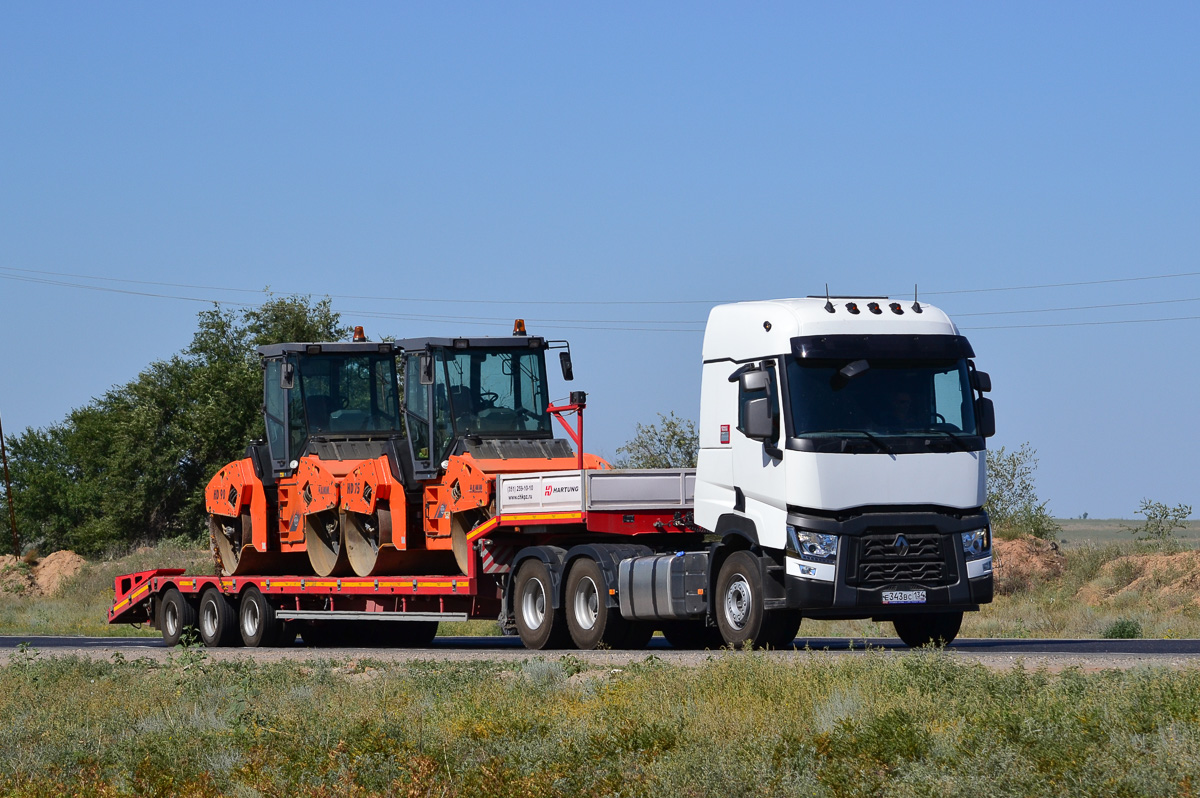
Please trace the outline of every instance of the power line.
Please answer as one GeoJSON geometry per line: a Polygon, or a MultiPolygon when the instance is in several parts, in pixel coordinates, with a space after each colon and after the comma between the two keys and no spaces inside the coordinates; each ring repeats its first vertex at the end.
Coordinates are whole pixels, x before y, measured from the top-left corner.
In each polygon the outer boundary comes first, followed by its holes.
{"type": "Polygon", "coordinates": [[[1200,297],[1163,300],[1155,300],[1134,302],[1077,306],[1023,310],[995,311],[968,313],[954,313],[955,318],[986,316],[1026,314],[1116,308],[1194,302],[1200,301],[1200,297]]]}
{"type": "MultiPolygon", "coordinates": [[[[353,299],[404,302],[459,304],[532,305],[584,305],[607,306],[634,305],[718,305],[722,300],[520,300],[407,297],[395,297],[372,295],[349,295],[319,293],[332,299],[353,299]]],[[[222,291],[244,293],[265,293],[264,289],[252,289],[137,280],[25,269],[10,267],[0,267],[0,271],[48,275],[100,281],[178,288],[202,291],[222,291]]],[[[289,295],[294,294],[315,295],[310,292],[270,291],[269,293],[289,295]]],[[[78,287],[87,287],[105,290],[101,287],[72,284],[78,287]]],[[[148,296],[168,296],[159,294],[144,294],[148,296]]],[[[168,298],[191,299],[188,297],[172,297],[168,298]]],[[[22,279],[15,276],[6,279],[22,279]]]]}
{"type": "MultiPolygon", "coordinates": [[[[0,274],[0,279],[62,287],[66,287],[135,296],[170,299],[244,308],[259,307],[261,303],[251,303],[139,291],[103,286],[98,286],[21,276],[0,274]]],[[[671,321],[643,320],[572,319],[538,319],[530,317],[528,321],[534,321],[540,324],[558,322],[558,326],[545,325],[545,329],[575,329],[602,330],[606,329],[675,332],[698,332],[703,330],[690,328],[680,329],[665,327],[612,327],[582,326],[586,324],[650,324],[657,325],[704,324],[700,321],[686,320],[671,321]]],[[[511,322],[509,317],[485,317],[481,320],[471,321],[462,316],[440,316],[428,314],[407,314],[357,310],[339,310],[339,312],[349,315],[397,320],[439,322],[490,326],[500,322],[511,322]]]]}
{"type": "Polygon", "coordinates": [[[1007,325],[968,327],[960,327],[960,329],[969,330],[1022,329],[1060,327],[1099,326],[1154,323],[1175,321],[1194,320],[1200,319],[1200,316],[1185,316],[1181,317],[1170,317],[1146,319],[1117,320],[1089,322],[1072,322],[1037,324],[1007,325]]]}
{"type": "Polygon", "coordinates": [[[940,291],[920,292],[924,296],[981,293],[1028,290],[1052,288],[1072,287],[1169,279],[1200,276],[1200,272],[1182,273],[1159,275],[1086,281],[1030,285],[1020,286],[946,290],[940,291]]]}
{"type": "MultiPolygon", "coordinates": [[[[402,302],[511,305],[584,305],[607,306],[633,305],[716,305],[729,300],[517,300],[416,297],[397,297],[366,295],[321,294],[332,299],[357,299],[402,302]]],[[[1162,280],[1200,276],[1199,271],[1121,278],[1112,278],[1097,280],[966,289],[955,289],[919,292],[923,296],[937,296],[1047,289],[1162,280]]],[[[140,285],[145,285],[206,291],[216,291],[249,294],[264,293],[266,289],[252,289],[118,278],[7,267],[0,267],[1,271],[140,285]]],[[[183,297],[135,292],[128,292],[140,295],[196,300],[192,297],[183,297]]],[[[314,295],[310,292],[285,292],[272,293],[314,295]]],[[[892,292],[892,296],[904,296],[908,291],[892,292]]]]}
{"type": "MultiPolygon", "coordinates": [[[[259,307],[261,303],[245,302],[142,291],[22,275],[42,274],[91,280],[192,289],[275,294],[258,290],[124,279],[0,267],[0,279],[142,297],[159,298],[245,308],[259,307]]],[[[704,332],[702,327],[671,327],[666,325],[704,325],[702,320],[603,319],[550,319],[528,318],[545,329],[696,333],[704,332]],[[656,326],[625,326],[631,324],[656,326]]],[[[536,301],[424,299],[349,295],[325,295],[332,299],[363,299],[388,301],[472,304],[605,305],[717,304],[706,300],[654,301],[536,301]]],[[[508,321],[508,317],[466,317],[459,315],[415,314],[360,310],[338,309],[338,313],[369,318],[478,326],[489,326],[508,321]]],[[[1133,282],[1200,276],[1200,271],[1139,277],[1023,286],[924,292],[924,296],[1024,290],[1133,282]]],[[[954,314],[954,318],[1060,312],[1169,304],[1200,301],[1199,297],[1188,298],[1005,311],[994,311],[954,314]]],[[[962,327],[961,329],[1014,329],[1148,323],[1197,319],[1198,315],[1149,319],[962,327]]]]}

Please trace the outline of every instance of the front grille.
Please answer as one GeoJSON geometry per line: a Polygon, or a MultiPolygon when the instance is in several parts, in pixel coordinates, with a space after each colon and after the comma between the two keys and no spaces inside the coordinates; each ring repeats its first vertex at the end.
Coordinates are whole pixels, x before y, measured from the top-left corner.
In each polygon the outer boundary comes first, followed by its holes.
{"type": "Polygon", "coordinates": [[[857,539],[859,543],[855,583],[861,588],[880,588],[903,583],[912,583],[925,586],[939,586],[951,583],[950,570],[947,566],[947,556],[946,537],[935,532],[910,529],[896,529],[885,532],[877,531],[857,539]]]}

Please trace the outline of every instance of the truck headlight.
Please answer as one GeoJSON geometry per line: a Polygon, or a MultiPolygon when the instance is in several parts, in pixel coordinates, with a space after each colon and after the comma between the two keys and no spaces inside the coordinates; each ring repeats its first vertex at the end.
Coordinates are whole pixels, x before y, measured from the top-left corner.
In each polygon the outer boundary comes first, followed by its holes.
{"type": "Polygon", "coordinates": [[[789,525],[787,528],[790,546],[801,559],[822,562],[834,562],[836,558],[838,545],[838,536],[801,529],[789,525]]]}
{"type": "Polygon", "coordinates": [[[967,560],[972,560],[981,558],[990,554],[990,529],[984,528],[961,533],[963,551],[967,560]]]}

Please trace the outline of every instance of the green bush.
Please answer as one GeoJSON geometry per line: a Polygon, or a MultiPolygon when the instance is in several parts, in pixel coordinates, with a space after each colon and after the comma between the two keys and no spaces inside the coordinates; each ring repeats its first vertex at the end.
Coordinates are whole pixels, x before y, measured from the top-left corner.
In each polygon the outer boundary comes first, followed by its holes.
{"type": "Polygon", "coordinates": [[[1181,504],[1172,507],[1163,503],[1144,498],[1136,513],[1146,519],[1136,527],[1123,526],[1123,530],[1136,534],[1139,540],[1162,544],[1168,544],[1174,541],[1174,531],[1187,527],[1187,520],[1193,511],[1191,505],[1181,504]]]}
{"type": "Polygon", "coordinates": [[[1128,618],[1123,618],[1115,621],[1108,625],[1101,636],[1106,639],[1137,639],[1143,637],[1143,632],[1141,624],[1136,620],[1128,618]]]}
{"type": "Polygon", "coordinates": [[[1048,540],[1055,540],[1062,528],[1050,515],[1045,501],[1039,502],[1034,481],[1038,461],[1035,451],[1027,441],[1014,451],[1006,451],[1005,447],[986,451],[987,495],[985,505],[995,535],[1003,539],[1029,535],[1048,540]]]}

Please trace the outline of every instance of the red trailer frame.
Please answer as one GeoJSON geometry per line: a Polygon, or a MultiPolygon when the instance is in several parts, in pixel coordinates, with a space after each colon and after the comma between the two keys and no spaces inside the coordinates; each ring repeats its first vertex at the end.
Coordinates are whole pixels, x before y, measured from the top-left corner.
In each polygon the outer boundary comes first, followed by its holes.
{"type": "MultiPolygon", "coordinates": [[[[556,538],[580,535],[618,540],[668,533],[697,533],[689,511],[653,509],[582,510],[566,512],[526,512],[497,515],[471,531],[467,539],[472,551],[467,574],[360,577],[327,577],[291,575],[234,576],[190,575],[183,569],[154,569],[116,577],[114,602],[108,613],[109,624],[158,622],[153,613],[164,593],[172,588],[187,596],[198,596],[211,587],[234,599],[252,585],[272,601],[281,620],[363,619],[405,621],[492,619],[500,617],[503,597],[500,575],[507,573],[518,551],[526,546],[556,543],[556,538]],[[521,530],[528,527],[561,527],[553,533],[527,536],[521,530]]],[[[577,473],[583,481],[587,472],[554,472],[554,477],[577,473]]]]}

